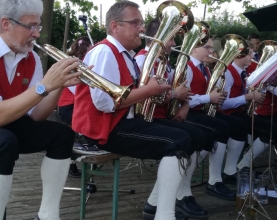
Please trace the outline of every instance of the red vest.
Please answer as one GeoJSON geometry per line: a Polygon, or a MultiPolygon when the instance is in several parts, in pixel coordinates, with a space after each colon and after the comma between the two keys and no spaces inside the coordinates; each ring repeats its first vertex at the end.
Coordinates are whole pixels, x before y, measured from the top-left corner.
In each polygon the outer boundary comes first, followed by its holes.
{"type": "Polygon", "coordinates": [[[251,66],[250,64],[246,69],[246,71],[248,75],[255,71],[257,66],[257,63],[253,62],[251,62],[251,66]]]}
{"type": "Polygon", "coordinates": [[[58,102],[58,106],[65,106],[69,105],[74,104],[74,95],[68,88],[64,88],[63,92],[62,93],[58,102]]]}
{"type": "MultiPolygon", "coordinates": [[[[207,90],[208,84],[208,83],[205,77],[201,71],[196,67],[194,65],[192,61],[189,61],[188,64],[192,70],[193,74],[193,78],[191,84],[190,83],[191,91],[192,93],[201,95],[205,95],[207,90]]],[[[203,107],[203,105],[199,105],[192,108],[189,110],[201,110],[203,107]]],[[[208,74],[210,79],[210,74],[209,70],[205,65],[206,71],[208,74]]]]}
{"type": "Polygon", "coordinates": [[[0,96],[2,96],[3,100],[6,100],[14,97],[22,93],[26,90],[27,90],[34,73],[36,63],[35,60],[34,56],[32,52],[29,52],[27,58],[24,58],[18,63],[14,78],[11,84],[9,83],[4,63],[4,60],[2,56],[0,59],[0,90],[0,96]]]}
{"type": "MultiPolygon", "coordinates": [[[[166,105],[156,105],[154,112],[153,118],[166,118],[168,106],[168,104],[164,104],[166,105]]],[[[136,56],[141,55],[146,55],[146,54],[148,51],[144,49],[141,49],[137,54],[136,56]]],[[[156,73],[157,68],[158,66],[158,62],[155,62],[154,67],[154,72],[156,73]]],[[[165,73],[165,78],[167,77],[167,73],[165,73]]]]}
{"type": "MultiPolygon", "coordinates": [[[[229,98],[234,98],[242,95],[243,89],[245,86],[246,85],[242,83],[242,80],[240,75],[237,70],[236,70],[232,64],[231,63],[228,67],[229,72],[230,71],[233,78],[234,82],[230,91],[229,98]]],[[[223,110],[219,110],[223,113],[228,115],[233,113],[236,112],[242,112],[244,107],[240,106],[239,107],[230,109],[223,110]]]]}
{"type": "Polygon", "coordinates": [[[258,106],[256,110],[254,111],[259,115],[261,115],[266,116],[271,115],[271,107],[272,99],[272,95],[274,96],[274,100],[273,113],[275,115],[277,115],[277,96],[276,96],[270,92],[268,91],[267,90],[265,99],[264,101],[262,105],[263,106],[258,106]]]}
{"type": "MultiPolygon", "coordinates": [[[[127,112],[129,108],[120,109],[115,112],[111,113],[105,113],[101,111],[97,110],[92,101],[90,93],[90,89],[87,85],[83,84],[76,85],[75,97],[75,101],[72,122],[72,126],[73,130],[93,139],[98,141],[101,145],[106,143],[108,139],[110,133],[114,128],[117,124],[127,112]]],[[[125,86],[132,84],[133,82],[132,78],[123,56],[112,43],[105,39],[94,46],[96,46],[100,44],[104,44],[110,47],[114,54],[118,63],[120,74],[120,85],[125,86]]],[[[97,64],[101,66],[101,63],[97,64]]]]}

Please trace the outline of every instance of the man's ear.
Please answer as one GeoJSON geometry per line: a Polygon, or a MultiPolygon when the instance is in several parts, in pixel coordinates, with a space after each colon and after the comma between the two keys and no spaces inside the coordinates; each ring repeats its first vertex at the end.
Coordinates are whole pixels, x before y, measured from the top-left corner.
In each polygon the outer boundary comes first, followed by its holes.
{"type": "Polygon", "coordinates": [[[2,30],[9,30],[10,26],[10,20],[7,18],[2,18],[0,21],[1,26],[2,30]]]}
{"type": "Polygon", "coordinates": [[[113,20],[110,24],[110,29],[113,33],[114,32],[116,31],[118,26],[119,26],[118,22],[114,21],[113,20]]]}

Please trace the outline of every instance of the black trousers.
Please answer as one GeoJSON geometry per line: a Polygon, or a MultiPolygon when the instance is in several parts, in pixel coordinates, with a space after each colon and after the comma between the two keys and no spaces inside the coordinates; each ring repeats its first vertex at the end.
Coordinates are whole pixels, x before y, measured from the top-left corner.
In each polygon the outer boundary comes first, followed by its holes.
{"type": "MultiPolygon", "coordinates": [[[[253,128],[255,138],[260,138],[262,142],[267,143],[269,143],[270,139],[270,133],[271,125],[271,121],[266,118],[262,116],[256,115],[254,115],[254,130],[253,128]]],[[[248,123],[248,134],[252,135],[252,117],[249,116],[244,113],[234,113],[231,115],[234,115],[243,119],[248,123]]],[[[272,139],[276,144],[277,142],[277,123],[272,122],[272,139]]]]}
{"type": "Polygon", "coordinates": [[[204,113],[204,111],[189,111],[188,115],[186,119],[186,122],[212,134],[215,140],[215,141],[227,144],[228,139],[230,136],[230,129],[228,123],[221,119],[214,117],[209,116],[204,113]]]}
{"type": "MultiPolygon", "coordinates": [[[[166,156],[177,156],[178,159],[185,158],[189,158],[194,151],[191,139],[188,133],[181,129],[167,126],[158,123],[152,122],[146,122],[142,117],[136,117],[138,118],[128,119],[124,118],[118,123],[109,136],[108,142],[104,145],[98,145],[99,148],[110,152],[117,153],[123,155],[141,159],[152,159],[159,160],[166,156]]],[[[90,139],[91,140],[89,144],[97,143],[97,141],[90,139]]]]}
{"type": "Polygon", "coordinates": [[[71,127],[72,121],[72,117],[74,106],[74,104],[70,104],[72,105],[61,106],[57,108],[59,108],[59,114],[61,121],[67,125],[70,125],[71,127]]]}
{"type": "Polygon", "coordinates": [[[23,154],[32,153],[43,151],[47,151],[46,156],[52,159],[66,159],[71,157],[72,149],[74,141],[74,133],[71,128],[65,125],[51,121],[33,121],[29,116],[24,116],[19,119],[11,123],[0,128],[0,175],[8,175],[12,174],[15,161],[19,158],[19,154],[23,154]]]}
{"type": "Polygon", "coordinates": [[[210,133],[204,130],[202,130],[186,122],[187,121],[179,122],[167,119],[154,119],[153,121],[156,123],[163,124],[163,125],[175,128],[178,128],[183,130],[188,133],[191,138],[192,143],[192,147],[193,147],[195,151],[200,151],[204,149],[204,150],[208,151],[212,151],[215,145],[215,141],[213,135],[210,133]]]}
{"type": "Polygon", "coordinates": [[[226,115],[225,115],[220,112],[216,112],[216,113],[215,117],[212,117],[205,114],[204,111],[191,111],[189,113],[186,121],[196,126],[213,134],[214,137],[216,141],[226,144],[229,138],[230,137],[235,140],[240,141],[246,141],[247,135],[247,128],[248,126],[246,122],[240,118],[234,116],[226,115]]]}

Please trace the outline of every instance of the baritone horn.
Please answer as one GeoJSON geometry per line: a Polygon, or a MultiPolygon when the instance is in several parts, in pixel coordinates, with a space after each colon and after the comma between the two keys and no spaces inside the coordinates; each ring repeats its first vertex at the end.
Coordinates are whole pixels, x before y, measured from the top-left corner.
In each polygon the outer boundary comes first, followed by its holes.
{"type": "MultiPolygon", "coordinates": [[[[277,42],[272,40],[266,40],[261,42],[259,48],[258,47],[259,54],[263,54],[262,55],[257,65],[256,69],[257,69],[261,66],[272,56],[277,52],[277,42]]],[[[249,100],[246,104],[246,114],[250,116],[252,115],[253,108],[255,108],[257,107],[257,103],[253,104],[253,100],[249,100]]],[[[260,92],[266,93],[267,87],[268,86],[263,84],[265,83],[260,82],[258,86],[255,88],[251,88],[247,91],[250,92],[251,92],[256,89],[260,92]]]]}
{"type": "MultiPolygon", "coordinates": [[[[228,34],[223,37],[221,41],[221,47],[224,48],[223,52],[219,59],[217,59],[210,55],[208,56],[211,58],[218,60],[218,61],[213,70],[212,71],[212,75],[207,88],[206,94],[210,94],[213,89],[217,88],[219,92],[224,93],[225,79],[225,72],[229,64],[237,57],[243,57],[249,54],[249,46],[247,42],[243,38],[238,35],[232,34],[228,34]],[[220,78],[220,82],[217,86],[217,83],[220,78]]],[[[204,106],[204,110],[206,111],[207,115],[214,117],[217,109],[221,107],[221,105],[209,103],[204,106]]]]}
{"type": "MultiPolygon", "coordinates": [[[[80,64],[75,71],[79,71],[83,73],[77,78],[81,81],[90,87],[93,88],[97,87],[98,88],[110,95],[114,102],[115,108],[115,110],[119,108],[122,103],[128,96],[131,91],[133,85],[132,84],[128,86],[122,86],[115,84],[112,82],[106,79],[89,69],[87,67],[83,62],[79,60],[80,64]]],[[[38,48],[51,57],[57,61],[61,60],[65,58],[69,58],[70,56],[54,47],[45,43],[43,47],[38,44],[34,41],[32,43],[38,48]]]]}
{"type": "MultiPolygon", "coordinates": [[[[190,31],[184,34],[183,42],[182,43],[180,50],[176,50],[175,48],[171,48],[172,51],[175,51],[180,53],[177,59],[176,66],[174,72],[174,77],[172,83],[172,90],[174,90],[183,83],[186,79],[186,73],[187,63],[190,59],[189,55],[190,55],[191,51],[196,47],[201,47],[206,44],[210,37],[209,31],[207,27],[203,24],[200,22],[195,22],[193,26],[190,31]]],[[[181,103],[177,100],[176,99],[172,99],[169,104],[167,115],[168,118],[173,118],[175,115],[181,103]]]]}
{"type": "MultiPolygon", "coordinates": [[[[147,38],[152,40],[149,50],[146,56],[142,70],[140,79],[139,83],[139,87],[143,87],[149,82],[151,75],[151,71],[154,66],[155,62],[160,59],[155,77],[157,78],[158,83],[162,84],[168,81],[163,77],[166,70],[167,60],[165,50],[165,45],[181,28],[185,32],[189,31],[193,25],[194,21],[194,18],[190,10],[187,6],[182,3],[178,1],[165,1],[158,7],[157,12],[158,16],[162,19],[158,30],[154,38],[143,34],[139,34],[141,38],[147,38]]],[[[153,114],[157,103],[162,103],[165,97],[166,93],[165,92],[159,96],[151,97],[142,102],[136,104],[136,108],[135,111],[136,115],[142,116],[146,121],[151,122],[153,118],[153,114]]]]}

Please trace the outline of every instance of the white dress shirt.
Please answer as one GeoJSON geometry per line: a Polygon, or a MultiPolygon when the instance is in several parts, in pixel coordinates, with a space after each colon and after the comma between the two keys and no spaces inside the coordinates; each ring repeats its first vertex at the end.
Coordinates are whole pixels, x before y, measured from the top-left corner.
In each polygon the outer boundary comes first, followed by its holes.
{"type": "MultiPolygon", "coordinates": [[[[19,52],[15,54],[8,46],[0,36],[0,57],[3,58],[6,71],[8,80],[10,84],[11,84],[14,78],[15,77],[21,73],[16,73],[17,66],[19,62],[23,59],[28,57],[28,53],[25,53],[19,52]]],[[[29,84],[28,88],[32,87],[43,78],[43,71],[41,62],[39,57],[36,52],[32,51],[33,54],[35,59],[35,64],[36,62],[34,73],[32,78],[29,84]]],[[[0,95],[0,100],[1,102],[2,98],[0,95]]],[[[30,114],[32,110],[30,110],[29,113],[30,114]]]]}
{"type": "MultiPolygon", "coordinates": [[[[193,99],[189,100],[189,104],[190,108],[196,107],[197,106],[201,104],[205,104],[210,102],[210,95],[208,94],[203,95],[195,94],[195,95],[190,97],[193,99]]],[[[193,72],[189,65],[187,67],[187,76],[186,78],[188,82],[187,83],[187,87],[190,87],[190,85],[193,79],[193,72]]],[[[191,56],[190,55],[190,60],[198,69],[198,66],[201,62],[195,58],[191,56]]],[[[205,76],[206,80],[208,79],[205,76]]]]}
{"type": "MultiPolygon", "coordinates": [[[[227,96],[226,100],[223,103],[223,104],[221,108],[222,110],[233,109],[246,104],[246,102],[245,95],[243,94],[240,96],[232,98],[229,98],[231,90],[232,87],[234,83],[234,79],[230,71],[228,69],[225,73],[225,84],[224,91],[228,93],[227,96]]],[[[235,68],[240,75],[240,79],[241,77],[241,73],[246,70],[239,68],[234,62],[231,65],[235,68]]]]}
{"type": "MultiPolygon", "coordinates": [[[[140,70],[141,73],[143,68],[143,67],[146,56],[145,54],[140,54],[135,57],[137,63],[140,70]]],[[[167,78],[168,84],[172,85],[172,81],[174,73],[174,69],[167,67],[167,74],[168,74],[167,78]]],[[[150,76],[152,77],[154,74],[154,69],[152,69],[151,72],[150,76]]],[[[147,45],[145,48],[146,51],[149,51],[149,47],[147,45]]],[[[158,63],[160,59],[157,59],[157,61],[158,63]]]]}
{"type": "MultiPolygon", "coordinates": [[[[100,44],[87,53],[84,59],[84,63],[88,65],[94,65],[92,70],[96,73],[114,83],[120,85],[120,76],[119,67],[116,58],[113,53],[109,46],[104,44],[100,44]]],[[[112,98],[105,92],[97,88],[94,89],[90,88],[90,92],[92,100],[96,108],[100,111],[102,111],[107,113],[114,112],[114,103],[112,98]]],[[[133,64],[131,60],[127,56],[124,52],[125,50],[129,53],[131,57],[134,57],[135,53],[133,50],[127,51],[116,39],[109,35],[108,34],[107,40],[111,42],[114,46],[115,45],[119,52],[122,53],[130,73],[135,80],[137,78],[133,64]]],[[[134,118],[134,112],[133,110],[134,106],[132,105],[127,118],[134,118]]]]}

